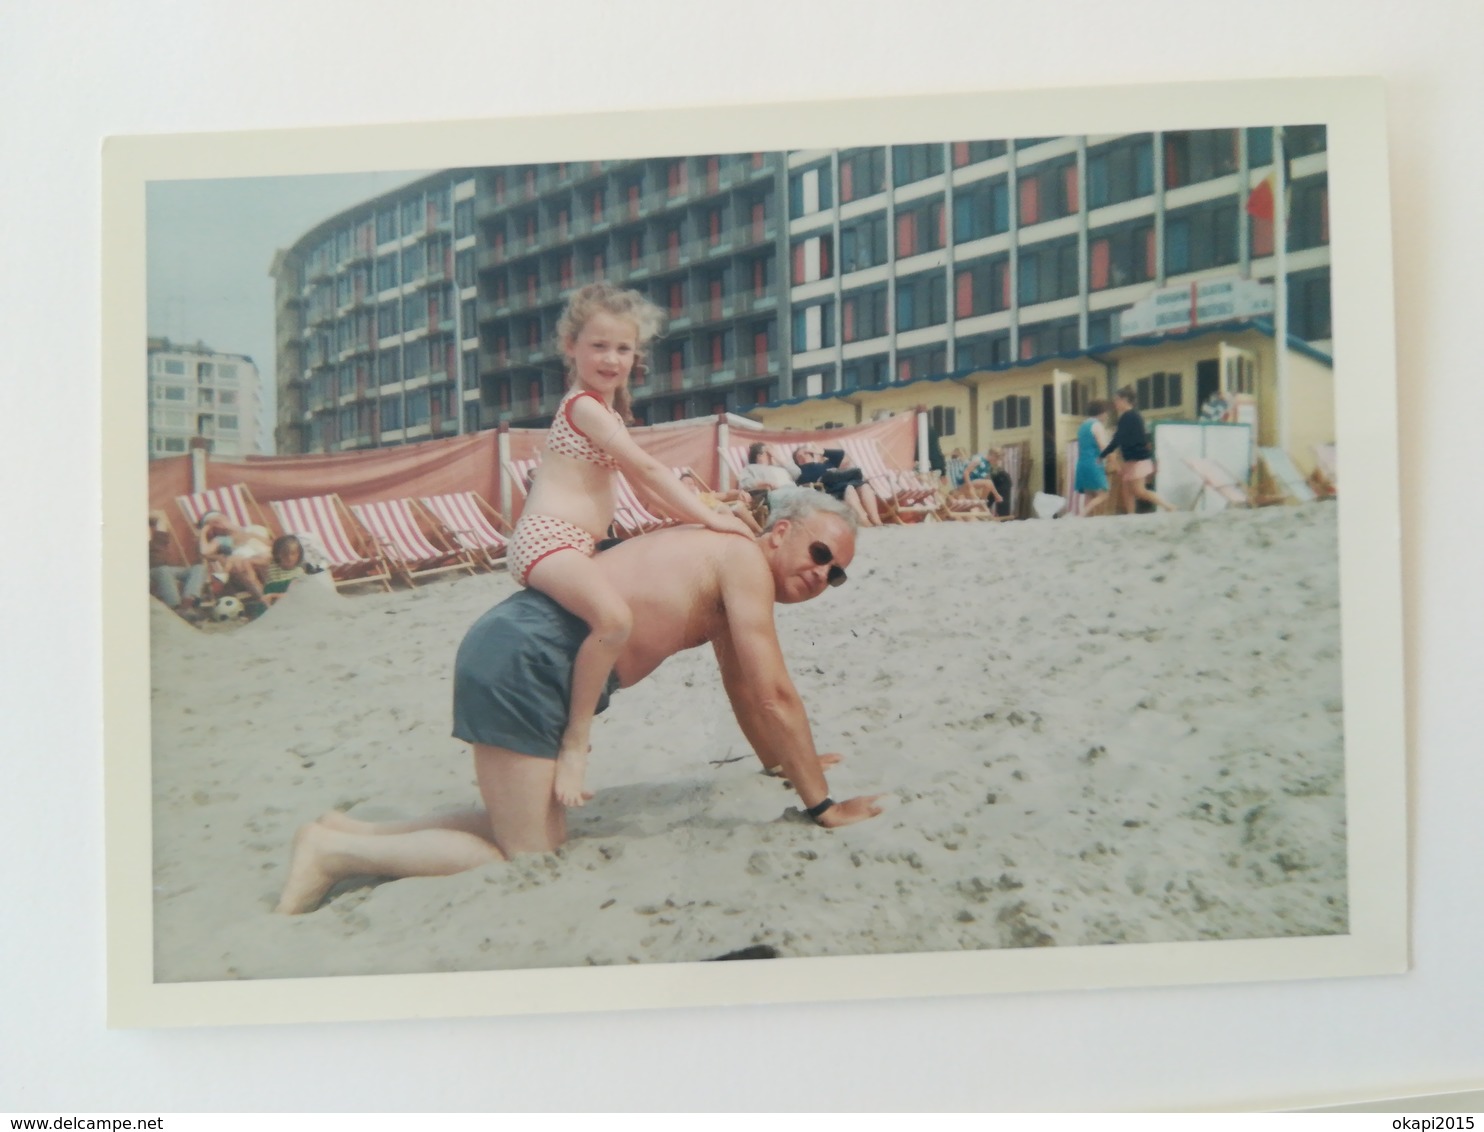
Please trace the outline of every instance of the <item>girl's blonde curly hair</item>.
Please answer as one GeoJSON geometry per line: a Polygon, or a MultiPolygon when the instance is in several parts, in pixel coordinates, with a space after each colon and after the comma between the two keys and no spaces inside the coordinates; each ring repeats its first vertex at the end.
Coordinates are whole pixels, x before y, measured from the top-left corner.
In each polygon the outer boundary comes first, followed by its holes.
{"type": "MultiPolygon", "coordinates": [[[[565,355],[589,320],[596,314],[601,313],[631,321],[636,329],[636,354],[633,370],[647,371],[650,344],[662,331],[664,316],[660,309],[637,291],[620,289],[608,283],[592,283],[581,288],[570,296],[566,309],[558,321],[556,329],[559,346],[565,355]]],[[[626,381],[615,393],[614,408],[626,422],[632,422],[631,406],[633,398],[626,381]]],[[[566,381],[569,388],[575,378],[569,358],[567,365],[566,381]]]]}

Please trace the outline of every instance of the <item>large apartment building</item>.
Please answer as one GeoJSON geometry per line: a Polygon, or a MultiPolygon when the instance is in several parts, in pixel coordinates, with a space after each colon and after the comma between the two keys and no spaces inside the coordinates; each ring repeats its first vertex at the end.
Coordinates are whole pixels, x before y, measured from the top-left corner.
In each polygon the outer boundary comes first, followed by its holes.
{"type": "Polygon", "coordinates": [[[265,453],[269,435],[264,409],[259,371],[250,356],[218,352],[199,342],[192,345],[175,343],[166,338],[148,339],[148,450],[150,459],[187,453],[193,440],[202,441],[212,454],[228,460],[265,453]]]}
{"type": "MultiPolygon", "coordinates": [[[[1252,128],[887,146],[858,149],[513,166],[441,172],[328,219],[275,258],[279,328],[279,451],[337,451],[447,435],[500,424],[544,426],[562,392],[563,368],[554,328],[570,290],[598,277],[641,290],[669,314],[667,331],[633,385],[636,418],[647,424],[913,380],[939,373],[996,368],[1119,341],[1122,314],[1162,288],[1223,276],[1271,281],[1274,271],[1272,223],[1246,213],[1247,193],[1273,169],[1272,130],[1252,128]]],[[[1285,133],[1291,193],[1287,260],[1290,332],[1325,350],[1330,339],[1327,159],[1323,127],[1291,127],[1285,133]]]]}

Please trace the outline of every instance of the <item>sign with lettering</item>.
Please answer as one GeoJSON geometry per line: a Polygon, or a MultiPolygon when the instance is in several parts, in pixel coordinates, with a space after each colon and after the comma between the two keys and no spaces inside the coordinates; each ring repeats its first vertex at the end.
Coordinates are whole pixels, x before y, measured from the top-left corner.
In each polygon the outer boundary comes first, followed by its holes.
{"type": "Polygon", "coordinates": [[[1187,330],[1197,326],[1230,320],[1272,315],[1274,310],[1274,285],[1234,276],[1223,276],[1157,290],[1120,314],[1120,337],[1125,338],[1187,330]]]}

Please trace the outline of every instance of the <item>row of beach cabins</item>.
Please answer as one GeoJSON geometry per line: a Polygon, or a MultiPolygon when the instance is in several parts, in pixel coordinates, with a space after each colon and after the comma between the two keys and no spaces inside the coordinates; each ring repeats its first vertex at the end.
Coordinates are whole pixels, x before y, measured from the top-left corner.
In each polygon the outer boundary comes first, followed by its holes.
{"type": "MultiPolygon", "coordinates": [[[[1332,362],[1312,349],[1290,348],[1288,381],[1279,389],[1272,329],[1262,324],[1242,323],[984,371],[947,374],[878,388],[819,395],[757,408],[746,418],[730,415],[634,428],[634,439],[665,465],[724,490],[738,483],[750,444],[761,439],[785,457],[806,440],[846,451],[882,500],[884,519],[901,523],[992,519],[986,509],[952,495],[942,477],[929,472],[930,429],[942,450],[996,451],[1011,480],[1010,518],[1080,514],[1082,500],[1071,490],[1076,431],[1086,404],[1126,384],[1157,393],[1180,388],[1180,398],[1154,397],[1143,412],[1155,438],[1160,495],[1190,509],[1312,500],[1335,491],[1332,362]],[[1202,420],[1199,403],[1213,394],[1223,407],[1219,416],[1202,420]]],[[[544,430],[502,429],[391,448],[317,455],[252,458],[237,464],[212,460],[203,450],[150,463],[150,506],[180,517],[174,550],[183,566],[196,560],[195,526],[206,511],[221,510],[236,524],[299,535],[311,560],[328,568],[337,586],[406,584],[433,574],[497,569],[545,440],[544,430]]],[[[613,535],[623,539],[666,525],[620,477],[613,535]]]]}

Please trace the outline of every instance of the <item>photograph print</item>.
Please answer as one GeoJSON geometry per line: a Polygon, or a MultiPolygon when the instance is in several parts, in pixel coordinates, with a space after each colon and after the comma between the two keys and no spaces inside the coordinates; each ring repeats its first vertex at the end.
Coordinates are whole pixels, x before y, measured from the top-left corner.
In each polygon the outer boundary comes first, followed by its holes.
{"type": "MultiPolygon", "coordinates": [[[[121,1025],[485,1013],[1308,977],[1402,970],[1406,964],[1400,676],[1386,649],[1347,650],[1358,608],[1397,608],[1394,439],[1338,472],[1337,449],[1395,403],[1380,93],[1349,80],[911,99],[666,114],[323,131],[323,145],[275,148],[272,134],[111,140],[106,154],[105,369],[105,504],[121,532],[148,517],[150,559],[107,594],[111,1015],[121,1025]]],[[[1366,633],[1401,639],[1394,612],[1366,633]]]]}

